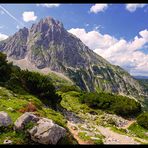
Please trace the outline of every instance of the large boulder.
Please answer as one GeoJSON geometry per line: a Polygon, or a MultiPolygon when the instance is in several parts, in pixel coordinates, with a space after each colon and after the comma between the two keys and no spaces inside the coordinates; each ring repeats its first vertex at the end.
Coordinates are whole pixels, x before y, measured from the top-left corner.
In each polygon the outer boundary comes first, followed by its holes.
{"type": "Polygon", "coordinates": [[[61,138],[65,136],[66,132],[66,130],[62,127],[56,124],[51,120],[46,118],[42,118],[37,122],[37,126],[34,126],[29,132],[31,136],[31,139],[36,142],[43,144],[57,144],[57,143],[61,138]]]}
{"type": "Polygon", "coordinates": [[[2,126],[6,127],[12,124],[12,120],[11,119],[7,113],[3,111],[1,111],[0,114],[0,128],[2,126]]]}
{"type": "Polygon", "coordinates": [[[40,118],[29,112],[26,112],[16,120],[14,124],[14,129],[17,130],[23,130],[26,124],[30,122],[37,122],[40,118]]]}

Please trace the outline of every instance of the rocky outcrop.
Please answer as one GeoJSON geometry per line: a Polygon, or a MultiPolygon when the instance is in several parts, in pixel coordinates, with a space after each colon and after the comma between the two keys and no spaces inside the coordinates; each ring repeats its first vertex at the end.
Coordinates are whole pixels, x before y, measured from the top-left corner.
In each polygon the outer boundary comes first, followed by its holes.
{"type": "Polygon", "coordinates": [[[57,143],[61,138],[65,136],[66,132],[66,130],[62,127],[56,124],[51,120],[46,118],[40,117],[37,116],[29,112],[27,112],[18,118],[14,124],[14,130],[26,130],[30,135],[31,139],[35,142],[37,142],[43,144],[57,144],[57,143]],[[34,123],[32,128],[26,129],[25,128],[26,125],[31,122],[33,122],[34,123]]]}
{"type": "Polygon", "coordinates": [[[34,126],[29,132],[31,136],[31,139],[36,142],[43,144],[57,144],[57,143],[61,138],[65,136],[66,132],[66,130],[62,127],[54,123],[53,122],[52,120],[44,118],[42,118],[37,122],[37,126],[34,126]]]}
{"type": "Polygon", "coordinates": [[[2,126],[6,127],[12,124],[12,120],[11,119],[7,113],[3,111],[1,111],[0,114],[0,128],[2,126]]]}
{"type": "Polygon", "coordinates": [[[40,118],[36,116],[29,112],[26,112],[16,120],[14,124],[14,129],[17,130],[23,130],[26,124],[30,122],[30,121],[35,122],[37,122],[39,119],[40,118]]]}
{"type": "Polygon", "coordinates": [[[25,59],[33,65],[39,69],[42,69],[47,67],[54,71],[62,73],[73,81],[84,90],[91,91],[102,91],[115,92],[133,96],[138,98],[144,93],[143,89],[136,80],[133,79],[126,71],[122,69],[118,66],[115,66],[111,64],[103,58],[95,53],[91,50],[79,39],[75,36],[68,32],[64,29],[63,24],[57,21],[50,17],[46,17],[48,18],[41,19],[37,24],[33,24],[30,29],[25,28],[21,29],[16,33],[12,36],[5,40],[0,43],[0,51],[6,52],[9,57],[17,60],[21,59],[25,59]]]}

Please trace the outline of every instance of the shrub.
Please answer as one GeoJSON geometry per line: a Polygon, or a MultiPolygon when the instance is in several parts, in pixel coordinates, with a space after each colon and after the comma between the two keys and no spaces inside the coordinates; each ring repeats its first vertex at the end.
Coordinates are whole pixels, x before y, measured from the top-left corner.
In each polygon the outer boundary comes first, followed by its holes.
{"type": "Polygon", "coordinates": [[[105,110],[111,113],[114,113],[118,115],[125,116],[137,115],[140,111],[141,113],[141,107],[140,103],[136,101],[125,96],[115,95],[114,94],[101,92],[102,93],[96,93],[90,92],[92,93],[84,93],[80,98],[81,103],[84,103],[88,105],[88,106],[92,108],[105,110]]]}
{"type": "Polygon", "coordinates": [[[57,94],[54,86],[51,81],[50,77],[45,75],[41,75],[40,73],[28,71],[29,70],[22,70],[17,66],[13,66],[12,63],[8,63],[6,55],[0,52],[0,84],[5,86],[6,88],[10,89],[16,93],[20,93],[21,94],[26,93],[30,93],[37,96],[38,97],[46,104],[49,105],[55,109],[56,109],[56,104],[60,102],[61,101],[61,97],[57,94]]]}
{"type": "Polygon", "coordinates": [[[62,86],[60,89],[60,91],[65,92],[74,91],[78,91],[79,93],[80,89],[79,90],[78,86],[74,85],[68,86],[64,85],[66,86],[62,86]]]}
{"type": "Polygon", "coordinates": [[[145,112],[141,114],[137,117],[137,123],[141,126],[147,129],[148,129],[148,112],[145,112]]]}
{"type": "Polygon", "coordinates": [[[23,90],[39,97],[43,103],[49,105],[55,109],[56,109],[56,104],[60,102],[61,101],[61,97],[60,96],[56,94],[55,88],[52,83],[50,78],[49,77],[45,75],[41,75],[40,73],[35,72],[31,72],[27,70],[21,70],[16,67],[14,68],[13,69],[13,75],[12,73],[11,78],[8,83],[8,88],[9,86],[11,90],[15,90],[15,92],[22,92],[23,94],[23,90]],[[15,85],[14,87],[12,86],[15,85]],[[13,85],[10,85],[11,84],[13,85]]]}
{"type": "Polygon", "coordinates": [[[10,77],[11,73],[12,69],[11,71],[12,63],[6,63],[9,62],[5,59],[7,58],[6,54],[4,54],[0,52],[0,82],[4,82],[8,80],[10,77]]]}

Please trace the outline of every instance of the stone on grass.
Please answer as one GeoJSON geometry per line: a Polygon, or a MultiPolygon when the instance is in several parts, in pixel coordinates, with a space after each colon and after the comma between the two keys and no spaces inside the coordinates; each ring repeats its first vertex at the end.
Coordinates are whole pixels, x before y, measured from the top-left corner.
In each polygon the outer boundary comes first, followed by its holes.
{"type": "Polygon", "coordinates": [[[12,120],[11,119],[7,113],[3,111],[1,111],[0,114],[0,128],[2,126],[6,127],[12,124],[12,120]]]}
{"type": "Polygon", "coordinates": [[[31,136],[31,139],[36,142],[43,144],[57,144],[57,143],[61,138],[65,136],[66,132],[66,130],[62,127],[56,124],[51,120],[46,118],[42,118],[37,122],[37,126],[34,126],[29,132],[31,136]]]}
{"type": "Polygon", "coordinates": [[[23,130],[25,126],[26,125],[28,124],[26,123],[33,122],[37,122],[39,119],[39,117],[38,117],[33,114],[29,112],[26,112],[16,120],[14,124],[14,129],[17,130],[23,130]]]}

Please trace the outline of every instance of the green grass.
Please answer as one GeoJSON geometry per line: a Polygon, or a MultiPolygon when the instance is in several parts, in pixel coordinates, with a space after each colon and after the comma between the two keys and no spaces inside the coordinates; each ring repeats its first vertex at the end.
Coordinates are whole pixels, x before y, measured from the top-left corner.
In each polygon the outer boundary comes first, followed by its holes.
{"type": "Polygon", "coordinates": [[[53,121],[59,125],[64,126],[62,127],[66,127],[66,120],[62,114],[51,109],[52,108],[47,108],[43,107],[42,108],[39,112],[42,116],[46,117],[53,120],[53,121]]]}
{"type": "Polygon", "coordinates": [[[62,107],[66,108],[67,110],[72,111],[76,113],[80,113],[78,112],[83,111],[83,113],[89,112],[90,110],[90,108],[85,104],[81,104],[79,100],[79,97],[77,97],[81,94],[79,92],[71,91],[70,92],[64,93],[62,95],[62,99],[61,103],[62,107]]]}
{"type": "Polygon", "coordinates": [[[79,138],[80,138],[85,141],[89,141],[95,144],[103,144],[102,137],[99,135],[95,135],[96,138],[99,138],[97,139],[91,139],[91,137],[86,134],[88,133],[84,132],[79,132],[78,134],[79,138]]]}
{"type": "Polygon", "coordinates": [[[127,133],[125,129],[120,128],[120,129],[116,127],[111,126],[111,128],[110,126],[111,130],[115,132],[123,135],[127,135],[127,133]]]}
{"type": "Polygon", "coordinates": [[[0,127],[0,134],[1,132],[0,137],[0,144],[3,144],[4,140],[5,140],[7,139],[12,141],[13,143],[11,144],[25,144],[34,143],[28,136],[28,134],[22,131],[21,132],[17,132],[13,130],[13,126],[11,126],[4,128],[5,127],[0,127]]]}
{"type": "Polygon", "coordinates": [[[58,94],[62,96],[62,101],[60,102],[62,107],[68,109],[66,110],[71,111],[75,113],[80,115],[81,113],[81,117],[85,119],[86,117],[87,116],[83,116],[83,114],[88,113],[90,113],[91,115],[92,112],[99,116],[103,114],[104,112],[99,109],[93,109],[89,107],[85,104],[83,104],[81,103],[79,98],[81,94],[82,93],[74,91],[70,91],[65,93],[59,92],[57,92],[58,94]]]}
{"type": "MultiPolygon", "coordinates": [[[[54,121],[55,123],[64,127],[66,127],[66,120],[62,114],[53,110],[53,109],[45,107],[41,100],[36,97],[32,95],[19,95],[15,94],[11,91],[5,88],[1,87],[0,88],[0,111],[4,111],[8,113],[8,114],[11,118],[13,122],[15,122],[17,118],[24,114],[18,111],[23,108],[30,102],[31,102],[35,105],[37,109],[35,112],[37,114],[41,116],[42,117],[48,118],[54,121]]],[[[26,133],[20,133],[13,131],[13,129],[12,128],[8,128],[8,130],[2,131],[0,133],[0,144],[3,144],[3,142],[8,136],[9,140],[13,140],[13,144],[27,144],[30,142],[32,143],[26,133]]],[[[29,129],[33,127],[34,125],[34,123],[28,123],[25,128],[29,129]]],[[[69,138],[68,136],[67,138],[69,138]]]]}
{"type": "Polygon", "coordinates": [[[85,141],[91,141],[90,135],[89,137],[86,133],[87,132],[79,132],[78,134],[79,138],[80,138],[85,141]]]}
{"type": "Polygon", "coordinates": [[[65,127],[66,121],[64,117],[64,116],[50,108],[45,108],[44,105],[41,100],[32,95],[15,95],[12,91],[5,89],[7,88],[0,87],[0,111],[4,111],[8,113],[8,114],[11,118],[13,122],[15,122],[17,118],[21,116],[24,113],[19,112],[19,109],[21,109],[25,107],[29,102],[31,102],[35,105],[37,109],[36,113],[42,115],[40,116],[46,117],[55,121],[55,123],[59,124],[65,127]],[[11,109],[12,107],[12,111],[11,109]]]}
{"type": "Polygon", "coordinates": [[[133,123],[128,129],[131,135],[132,134],[133,134],[138,137],[144,139],[148,140],[148,136],[145,134],[148,133],[148,130],[142,127],[136,123],[133,123]]]}
{"type": "Polygon", "coordinates": [[[70,86],[74,83],[71,81],[66,79],[59,76],[52,72],[48,74],[48,75],[52,81],[52,82],[54,85],[55,86],[58,88],[62,87],[63,86],[70,86]]]}
{"type": "Polygon", "coordinates": [[[99,115],[103,114],[104,112],[102,110],[98,109],[94,109],[89,107],[85,104],[82,104],[80,101],[81,92],[71,91],[64,93],[63,93],[59,91],[58,93],[57,91],[58,94],[62,96],[61,106],[67,109],[68,110],[79,114],[80,112],[86,114],[84,113],[89,113],[94,112],[99,115]]]}

